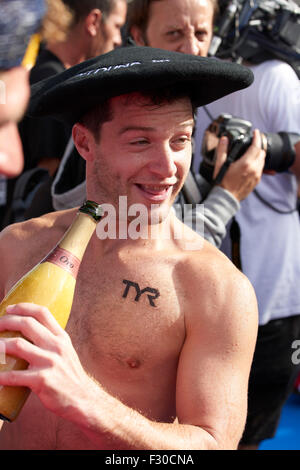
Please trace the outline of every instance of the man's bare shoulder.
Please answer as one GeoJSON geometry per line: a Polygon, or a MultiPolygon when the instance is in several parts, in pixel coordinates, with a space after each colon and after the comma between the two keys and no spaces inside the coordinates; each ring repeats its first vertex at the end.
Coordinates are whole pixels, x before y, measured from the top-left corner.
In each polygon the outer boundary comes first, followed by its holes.
{"type": "Polygon", "coordinates": [[[21,248],[20,243],[25,244],[22,246],[30,249],[31,246],[36,249],[40,246],[44,246],[58,239],[70,225],[76,213],[76,209],[70,209],[68,210],[49,213],[40,217],[31,219],[27,221],[10,225],[3,230],[0,235],[0,248],[10,251],[17,247],[21,248]]]}
{"type": "Polygon", "coordinates": [[[239,316],[239,312],[249,312],[255,316],[257,315],[257,307],[256,296],[252,285],[247,277],[238,269],[234,265],[228,257],[208,242],[204,241],[201,249],[196,251],[186,252],[184,263],[184,268],[185,273],[183,277],[186,290],[189,290],[188,295],[193,299],[190,312],[194,312],[194,316],[198,317],[199,305],[201,305],[201,314],[204,316],[206,311],[211,319],[215,316],[219,317],[223,315],[227,318],[229,311],[232,319],[236,311],[239,316]]]}
{"type": "Polygon", "coordinates": [[[6,290],[9,285],[17,280],[37,263],[51,250],[60,239],[70,225],[77,211],[76,209],[68,209],[70,210],[53,212],[24,222],[12,224],[4,229],[0,234],[0,256],[3,268],[0,273],[0,281],[1,289],[6,290]]]}

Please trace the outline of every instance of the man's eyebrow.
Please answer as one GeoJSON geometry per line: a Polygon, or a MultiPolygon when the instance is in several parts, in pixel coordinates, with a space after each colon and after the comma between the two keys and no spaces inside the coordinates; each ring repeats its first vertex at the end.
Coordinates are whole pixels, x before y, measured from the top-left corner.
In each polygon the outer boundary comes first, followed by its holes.
{"type": "MultiPolygon", "coordinates": [[[[152,132],[156,130],[156,128],[149,126],[138,126],[134,125],[136,126],[125,126],[120,129],[119,134],[120,135],[121,135],[129,131],[148,131],[152,132]]],[[[194,119],[191,119],[188,121],[178,125],[178,128],[183,127],[190,126],[194,126],[194,119]]]]}
{"type": "Polygon", "coordinates": [[[119,132],[119,135],[121,135],[129,131],[155,131],[155,128],[146,126],[125,126],[121,128],[119,132]]]}

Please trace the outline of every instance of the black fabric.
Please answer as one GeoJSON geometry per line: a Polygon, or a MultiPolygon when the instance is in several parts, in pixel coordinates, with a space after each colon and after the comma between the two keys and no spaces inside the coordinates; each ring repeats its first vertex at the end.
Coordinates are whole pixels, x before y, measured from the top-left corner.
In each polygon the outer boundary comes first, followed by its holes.
{"type": "Polygon", "coordinates": [[[242,271],[242,266],[240,249],[241,231],[238,223],[236,219],[233,217],[230,227],[231,250],[232,255],[231,257],[232,261],[238,269],[242,271]]]}
{"type": "Polygon", "coordinates": [[[69,190],[74,188],[80,184],[85,181],[86,173],[86,163],[84,159],[79,155],[75,147],[74,147],[66,163],[60,178],[57,182],[55,186],[55,194],[63,194],[69,190]]]}
{"type": "MultiPolygon", "coordinates": [[[[22,173],[15,181],[13,186],[10,186],[11,195],[9,204],[7,204],[6,209],[1,220],[1,229],[5,228],[6,226],[17,222],[21,222],[28,219],[26,215],[27,210],[30,208],[32,203],[36,197],[40,187],[41,186],[50,181],[51,178],[47,170],[42,168],[36,167],[37,168],[30,169],[22,173]]],[[[37,197],[40,205],[45,205],[44,201],[37,197]]]]}
{"type": "Polygon", "coordinates": [[[40,184],[35,193],[31,203],[24,213],[24,220],[27,220],[31,218],[38,217],[50,212],[53,212],[54,210],[52,203],[51,194],[51,186],[53,182],[53,178],[49,176],[45,181],[40,184]]]}
{"type": "Polygon", "coordinates": [[[236,64],[224,62],[217,59],[200,57],[176,52],[137,46],[118,48],[108,53],[81,63],[55,76],[33,85],[28,114],[35,117],[50,115],[73,125],[84,113],[96,105],[114,96],[139,91],[146,91],[155,90],[165,87],[178,89],[188,94],[191,98],[195,106],[201,106],[250,85],[253,80],[253,75],[249,68],[236,64]]]}
{"type": "Polygon", "coordinates": [[[59,73],[65,70],[64,66],[57,56],[47,49],[42,45],[36,62],[34,66],[30,72],[30,84],[32,85],[55,74],[59,73]]]}
{"type": "MultiPolygon", "coordinates": [[[[50,117],[36,118],[25,116],[19,126],[19,130],[22,142],[24,154],[24,171],[35,167],[42,158],[61,158],[63,154],[71,134],[71,127],[50,117]]],[[[63,72],[65,68],[58,58],[48,50],[42,49],[40,53],[36,64],[31,71],[30,76],[30,84],[37,83],[42,80],[63,72]]]]}

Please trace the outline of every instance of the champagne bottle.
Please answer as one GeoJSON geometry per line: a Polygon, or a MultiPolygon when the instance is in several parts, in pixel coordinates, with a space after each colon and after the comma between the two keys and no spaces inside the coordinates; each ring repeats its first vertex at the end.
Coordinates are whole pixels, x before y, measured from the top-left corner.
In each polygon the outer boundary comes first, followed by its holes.
{"type": "MultiPolygon", "coordinates": [[[[7,306],[22,302],[29,302],[47,307],[51,313],[56,319],[62,328],[65,328],[71,311],[77,275],[81,260],[91,237],[96,227],[96,223],[100,220],[103,213],[101,206],[92,201],[87,202],[80,208],[73,222],[61,240],[47,256],[15,284],[0,304],[0,316],[5,315],[7,306]]],[[[12,422],[17,418],[30,392],[28,387],[0,386],[0,419],[12,422]]],[[[24,370],[28,367],[28,363],[21,359],[7,355],[0,362],[0,371],[19,370],[24,370]]],[[[20,332],[13,332],[5,331],[0,333],[0,342],[2,337],[11,337],[22,336],[20,332]]]]}

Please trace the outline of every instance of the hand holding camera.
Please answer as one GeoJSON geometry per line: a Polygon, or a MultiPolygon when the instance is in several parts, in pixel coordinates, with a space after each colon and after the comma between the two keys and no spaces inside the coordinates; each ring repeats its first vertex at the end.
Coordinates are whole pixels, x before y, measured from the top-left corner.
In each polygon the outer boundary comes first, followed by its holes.
{"type": "MultiPolygon", "coordinates": [[[[253,139],[251,144],[242,157],[232,163],[224,174],[222,180],[218,184],[229,192],[239,201],[241,201],[246,198],[259,182],[264,168],[266,152],[261,148],[261,133],[256,129],[253,133],[253,139]]],[[[216,158],[213,176],[214,180],[226,161],[228,152],[229,140],[227,136],[222,136],[219,141],[216,151],[216,158]]]]}
{"type": "Polygon", "coordinates": [[[275,134],[264,134],[256,130],[252,132],[252,124],[248,121],[226,114],[222,114],[210,124],[205,133],[202,148],[203,159],[200,166],[199,173],[212,184],[219,184],[233,193],[238,200],[244,199],[254,188],[260,179],[262,171],[271,170],[278,172],[287,171],[295,159],[295,145],[300,139],[298,134],[282,132],[275,134]]]}

